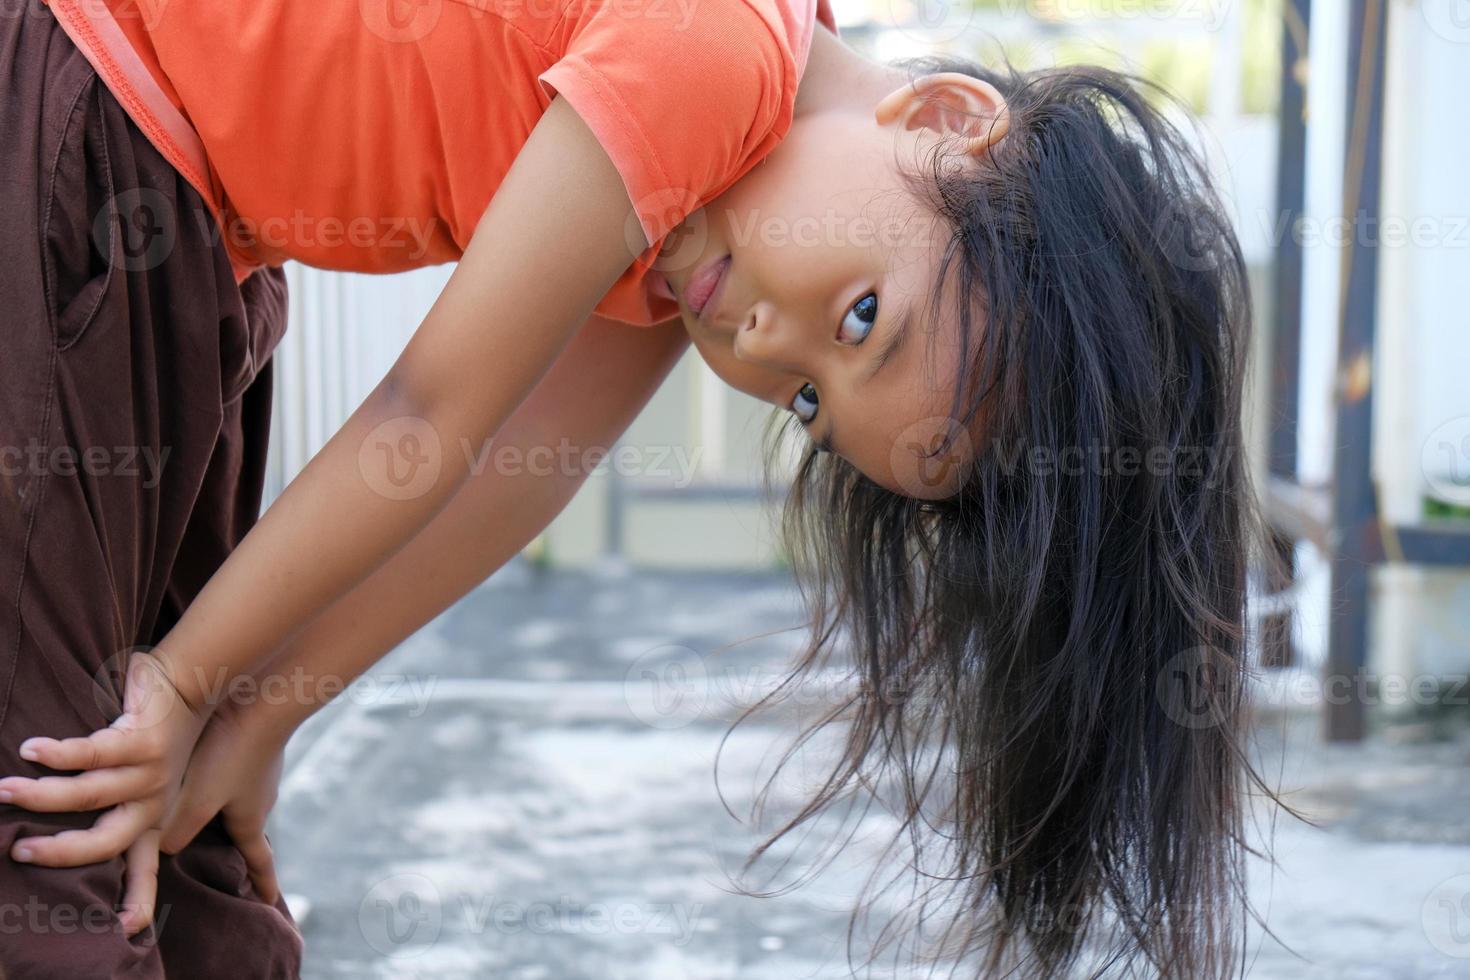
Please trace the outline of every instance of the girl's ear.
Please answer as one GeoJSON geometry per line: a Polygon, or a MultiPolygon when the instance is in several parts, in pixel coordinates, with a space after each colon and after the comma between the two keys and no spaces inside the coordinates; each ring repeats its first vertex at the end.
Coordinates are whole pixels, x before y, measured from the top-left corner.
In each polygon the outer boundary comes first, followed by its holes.
{"type": "Polygon", "coordinates": [[[941,137],[961,137],[964,141],[964,153],[979,155],[1000,141],[1008,133],[1010,116],[1004,96],[989,82],[956,72],[939,72],[922,76],[890,93],[881,100],[875,109],[875,118],[879,125],[898,124],[905,130],[926,129],[941,137]]]}

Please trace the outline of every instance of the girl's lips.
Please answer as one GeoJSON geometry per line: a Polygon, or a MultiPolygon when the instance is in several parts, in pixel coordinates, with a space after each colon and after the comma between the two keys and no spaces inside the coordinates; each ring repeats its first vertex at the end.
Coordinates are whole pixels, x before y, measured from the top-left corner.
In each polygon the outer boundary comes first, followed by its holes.
{"type": "Polygon", "coordinates": [[[686,284],[684,291],[684,301],[696,317],[700,316],[719,286],[730,263],[730,256],[726,255],[697,271],[686,284]]]}

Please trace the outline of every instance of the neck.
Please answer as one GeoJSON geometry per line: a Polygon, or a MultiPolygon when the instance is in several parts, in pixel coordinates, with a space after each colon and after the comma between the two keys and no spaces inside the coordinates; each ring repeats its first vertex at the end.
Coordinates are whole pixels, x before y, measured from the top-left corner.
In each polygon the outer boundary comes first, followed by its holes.
{"type": "Polygon", "coordinates": [[[795,117],[837,110],[854,110],[871,113],[877,102],[894,89],[908,80],[908,75],[899,69],[868,60],[818,22],[814,25],[812,42],[805,70],[799,83],[794,109],[795,117]]]}

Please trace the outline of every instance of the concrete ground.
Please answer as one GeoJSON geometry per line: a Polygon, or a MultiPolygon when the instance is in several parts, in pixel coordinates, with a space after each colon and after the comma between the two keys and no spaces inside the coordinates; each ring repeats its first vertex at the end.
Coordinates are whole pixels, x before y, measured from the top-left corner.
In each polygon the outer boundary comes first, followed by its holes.
{"type": "MultiPolygon", "coordinates": [[[[308,725],[293,742],[272,833],[284,885],[304,915],[309,978],[504,978],[508,980],[790,980],[849,976],[846,938],[851,905],[894,827],[886,817],[870,814],[850,837],[829,822],[779,845],[742,878],[741,865],[753,845],[802,799],[820,773],[821,739],[773,784],[767,814],[753,826],[750,805],[803,718],[831,701],[816,685],[796,691],[788,706],[730,729],[741,708],[769,689],[800,644],[801,607],[782,575],[538,571],[518,564],[507,569],[398,650],[308,725]],[[773,898],[739,892],[793,884],[830,845],[847,841],[819,878],[773,898]]],[[[1252,978],[1375,980],[1470,976],[1470,743],[1461,727],[1395,729],[1366,748],[1322,747],[1306,719],[1281,714],[1263,724],[1259,747],[1271,775],[1322,829],[1281,817],[1274,828],[1277,868],[1256,860],[1250,869],[1253,898],[1281,942],[1252,933],[1252,978]]]]}

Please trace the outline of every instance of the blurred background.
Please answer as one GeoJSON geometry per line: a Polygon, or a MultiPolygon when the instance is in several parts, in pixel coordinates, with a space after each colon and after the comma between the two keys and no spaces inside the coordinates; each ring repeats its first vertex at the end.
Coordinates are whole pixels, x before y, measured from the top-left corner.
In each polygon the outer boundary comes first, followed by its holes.
{"type": "MultiPolygon", "coordinates": [[[[1470,977],[1470,266],[1469,0],[832,0],[844,38],[879,59],[946,50],[1023,67],[1088,62],[1132,69],[1179,95],[1198,120],[1196,132],[1230,206],[1249,263],[1259,324],[1248,412],[1257,481],[1293,580],[1261,587],[1253,636],[1260,753],[1267,772],[1318,827],[1259,812],[1279,863],[1251,865],[1252,895],[1269,930],[1251,929],[1251,976],[1341,978],[1470,977]]],[[[847,915],[892,826],[870,812],[817,879],[773,898],[742,896],[733,885],[781,888],[818,866],[838,828],[797,835],[741,879],[743,857],[798,804],[822,766],[801,761],[773,785],[766,817],[751,818],[756,793],[820,694],[728,730],[743,708],[772,687],[801,643],[802,612],[772,526],[780,504],[762,492],[761,439],[772,409],[722,386],[691,351],[625,436],[641,464],[604,467],[521,557],[391,655],[293,740],[273,838],[308,939],[309,976],[604,978],[834,977],[848,975],[847,915]]],[[[388,278],[335,274],[291,266],[291,327],[278,353],[271,492],[278,492],[381,378],[449,275],[448,267],[388,278]]]]}

